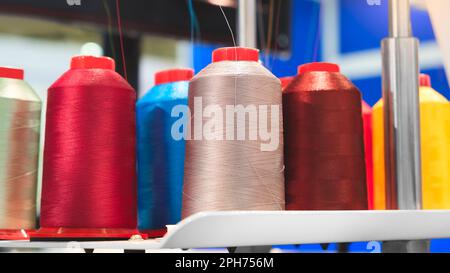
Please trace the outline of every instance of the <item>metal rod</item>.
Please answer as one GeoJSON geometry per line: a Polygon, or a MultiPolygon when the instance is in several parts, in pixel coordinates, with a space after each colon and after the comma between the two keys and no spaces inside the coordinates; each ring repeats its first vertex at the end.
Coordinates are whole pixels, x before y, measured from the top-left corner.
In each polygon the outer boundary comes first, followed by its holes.
{"type": "Polygon", "coordinates": [[[257,27],[256,4],[256,0],[239,0],[238,11],[238,40],[239,46],[246,47],[257,48],[257,27]]]}
{"type": "Polygon", "coordinates": [[[409,0],[391,0],[389,3],[389,31],[390,37],[397,37],[395,38],[404,37],[411,37],[411,31],[410,8],[410,4],[409,0]]]}
{"type": "Polygon", "coordinates": [[[421,171],[419,93],[418,40],[411,36],[410,6],[408,0],[390,0],[389,19],[390,37],[383,40],[382,44],[383,66],[383,89],[384,111],[386,186],[386,203],[388,209],[400,209],[404,210],[421,209],[422,200],[421,191],[421,171]]]}

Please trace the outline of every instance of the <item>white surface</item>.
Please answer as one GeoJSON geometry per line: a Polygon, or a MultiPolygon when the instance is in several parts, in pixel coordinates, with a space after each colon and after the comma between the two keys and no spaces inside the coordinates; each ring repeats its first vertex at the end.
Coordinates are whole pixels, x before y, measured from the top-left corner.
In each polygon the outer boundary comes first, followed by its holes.
{"type": "Polygon", "coordinates": [[[227,212],[205,213],[198,214],[183,221],[162,239],[135,241],[78,242],[14,242],[6,241],[0,242],[0,247],[17,248],[54,248],[87,249],[125,249],[146,250],[189,248],[204,248],[217,247],[274,245],[320,243],[372,241],[411,240],[450,238],[450,211],[315,211],[287,212],[227,212]]]}
{"type": "Polygon", "coordinates": [[[372,241],[450,238],[450,211],[316,211],[302,212],[252,212],[212,213],[198,214],[180,223],[174,231],[161,241],[164,248],[186,248],[240,246],[275,245],[320,243],[372,241]]]}

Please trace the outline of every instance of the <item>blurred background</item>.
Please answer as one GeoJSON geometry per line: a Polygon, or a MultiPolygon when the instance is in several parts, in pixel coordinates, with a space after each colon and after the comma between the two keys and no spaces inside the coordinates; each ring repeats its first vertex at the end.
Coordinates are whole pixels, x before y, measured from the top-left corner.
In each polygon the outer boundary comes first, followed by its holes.
{"type": "MultiPolygon", "coordinates": [[[[123,73],[117,11],[120,12],[124,51],[129,81],[136,87],[141,95],[152,86],[153,75],[156,70],[178,66],[193,66],[197,72],[210,62],[212,50],[218,46],[233,45],[232,37],[222,13],[217,5],[221,4],[236,36],[236,0],[207,0],[119,1],[119,11],[115,0],[0,0],[0,51],[2,65],[16,66],[25,68],[27,81],[45,98],[45,92],[49,85],[68,68],[70,57],[79,54],[107,55],[116,59],[118,70],[123,73]]],[[[388,35],[387,0],[258,0],[258,42],[263,54],[262,61],[277,77],[294,75],[299,64],[312,61],[332,61],[340,64],[344,72],[361,90],[368,104],[374,104],[381,96],[381,79],[380,41],[388,35]]],[[[449,92],[440,50],[436,42],[429,16],[421,1],[415,0],[412,15],[414,35],[421,40],[420,58],[422,71],[431,74],[435,88],[449,98],[449,92]]]]}
{"type": "MultiPolygon", "coordinates": [[[[153,84],[153,75],[157,70],[176,67],[193,67],[198,72],[210,62],[212,50],[220,46],[233,46],[233,39],[224,16],[229,20],[232,31],[236,36],[236,0],[162,0],[154,1],[78,0],[0,0],[0,65],[25,68],[25,80],[34,88],[45,102],[47,88],[69,68],[70,58],[74,55],[85,54],[110,56],[116,60],[118,71],[124,75],[126,70],[127,78],[141,97],[153,84]],[[223,5],[224,15],[218,6],[223,5]]],[[[261,61],[278,77],[295,75],[299,64],[314,61],[329,61],[339,63],[344,74],[359,87],[365,100],[372,105],[381,98],[381,68],[380,45],[382,39],[388,36],[388,23],[387,0],[257,0],[258,43],[262,53],[261,61]]],[[[412,11],[413,33],[421,41],[420,52],[421,71],[431,75],[434,88],[450,100],[450,91],[443,64],[443,58],[435,37],[429,15],[423,1],[416,0],[412,11]]],[[[450,243],[445,240],[435,240],[432,245],[433,252],[450,251],[450,243]]],[[[288,251],[322,251],[321,246],[303,246],[299,248],[291,246],[280,248],[288,251]]],[[[366,244],[354,244],[349,248],[354,251],[367,251],[366,244]]],[[[335,251],[338,246],[332,245],[328,250],[335,251]]]]}

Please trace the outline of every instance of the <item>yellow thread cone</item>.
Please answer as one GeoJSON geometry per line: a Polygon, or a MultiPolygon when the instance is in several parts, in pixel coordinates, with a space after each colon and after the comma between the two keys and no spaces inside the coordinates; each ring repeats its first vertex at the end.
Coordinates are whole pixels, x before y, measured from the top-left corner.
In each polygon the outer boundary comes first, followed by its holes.
{"type": "MultiPolygon", "coordinates": [[[[447,99],[429,86],[422,85],[420,89],[421,140],[422,150],[422,183],[423,205],[423,209],[450,209],[450,105],[447,99]]],[[[386,209],[385,200],[385,175],[384,152],[383,103],[381,100],[373,107],[373,150],[374,172],[374,208],[378,210],[382,210],[386,209]]],[[[426,78],[424,84],[428,83],[426,78]]]]}

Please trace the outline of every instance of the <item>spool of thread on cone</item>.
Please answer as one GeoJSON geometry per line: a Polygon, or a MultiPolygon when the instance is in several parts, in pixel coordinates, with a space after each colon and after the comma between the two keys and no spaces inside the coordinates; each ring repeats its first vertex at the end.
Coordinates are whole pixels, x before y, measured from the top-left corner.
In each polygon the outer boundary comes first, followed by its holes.
{"type": "Polygon", "coordinates": [[[258,62],[258,50],[248,48],[223,48],[214,51],[212,63],[194,77],[190,83],[188,103],[191,114],[191,140],[186,140],[186,155],[182,218],[204,211],[253,210],[284,210],[283,150],[281,105],[282,98],[280,81],[258,62]],[[251,112],[243,115],[240,122],[236,112],[226,111],[237,107],[251,112]],[[257,132],[265,134],[264,126],[271,133],[272,139],[261,140],[257,132]],[[275,144],[270,147],[264,145],[275,144]]]}
{"type": "MultiPolygon", "coordinates": [[[[142,98],[137,102],[137,129],[138,151],[138,190],[139,230],[157,230],[164,229],[166,225],[173,225],[181,221],[181,208],[183,184],[185,148],[185,141],[172,133],[179,116],[172,116],[172,111],[181,106],[187,106],[189,82],[195,72],[191,69],[171,69],[155,73],[155,86],[142,98]]],[[[181,134],[180,129],[175,134],[181,134]]]]}
{"type": "Polygon", "coordinates": [[[132,87],[118,74],[114,71],[115,65],[112,59],[104,57],[80,56],[72,58],[71,68],[65,73],[49,88],[48,95],[46,132],[41,210],[41,231],[33,236],[45,237],[49,235],[54,237],[65,236],[61,229],[74,237],[86,236],[101,237],[129,237],[137,228],[137,210],[135,112],[136,94],[132,87]]]}
{"type": "Polygon", "coordinates": [[[286,200],[286,207],[290,210],[363,210],[368,208],[366,185],[363,128],[361,105],[361,96],[359,90],[346,78],[340,72],[339,66],[328,63],[311,63],[299,67],[299,74],[286,89],[283,96],[285,125],[286,200]]]}
{"type": "Polygon", "coordinates": [[[24,80],[24,71],[20,69],[0,67],[0,196],[0,240],[24,239],[20,229],[34,229],[36,225],[36,195],[38,168],[40,125],[41,110],[42,104],[40,98],[24,80]]]}
{"type": "MultiPolygon", "coordinates": [[[[425,74],[420,74],[420,81],[419,96],[420,102],[421,136],[422,172],[422,196],[424,209],[450,209],[450,170],[448,167],[450,164],[450,106],[448,100],[431,87],[431,80],[429,76],[425,74]]],[[[386,209],[385,163],[384,154],[383,101],[381,100],[373,107],[373,141],[374,183],[374,191],[375,209],[382,210],[386,209]]]]}

